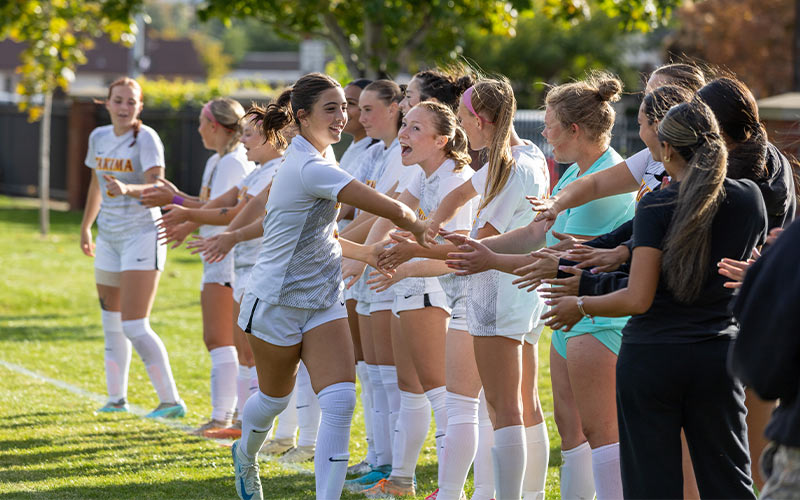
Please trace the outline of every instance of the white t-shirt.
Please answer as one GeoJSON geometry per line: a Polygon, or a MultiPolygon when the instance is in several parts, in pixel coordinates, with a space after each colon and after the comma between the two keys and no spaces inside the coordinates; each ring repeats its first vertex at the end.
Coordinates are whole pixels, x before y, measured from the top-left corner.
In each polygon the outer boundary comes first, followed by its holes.
{"type": "Polygon", "coordinates": [[[274,179],[267,205],[261,249],[246,290],[269,304],[308,309],[326,309],[338,300],[342,302],[341,248],[334,233],[339,206],[337,199],[340,190],[355,179],[342,170],[331,160],[326,159],[302,136],[298,135],[293,140],[274,179]]]}
{"type": "Polygon", "coordinates": [[[625,160],[627,167],[636,181],[640,183],[640,187],[636,197],[637,204],[644,195],[650,192],[660,189],[663,179],[668,176],[662,163],[654,160],[649,149],[645,149],[637,153],[625,160]]]}
{"type": "MultiPolygon", "coordinates": [[[[278,157],[257,168],[241,181],[238,184],[239,191],[238,200],[241,201],[248,195],[255,196],[268,186],[276,173],[278,167],[282,161],[282,157],[278,157]]],[[[234,248],[234,255],[235,267],[249,267],[254,265],[257,259],[261,243],[259,239],[253,239],[237,243],[234,248]]]]}
{"type": "Polygon", "coordinates": [[[354,176],[361,165],[358,157],[368,149],[372,142],[372,138],[365,136],[361,140],[352,142],[347,148],[339,161],[339,167],[354,176]]]}
{"type": "Polygon", "coordinates": [[[138,199],[127,196],[108,196],[104,174],[110,175],[126,184],[145,184],[144,173],[151,168],[165,166],[163,145],[157,133],[150,127],[142,124],[134,144],[133,130],[116,137],[111,124],[94,129],[90,135],[85,162],[86,166],[94,170],[102,197],[100,210],[97,221],[98,229],[101,233],[115,233],[130,232],[133,226],[154,225],[154,221],[160,217],[160,210],[156,208],[149,209],[143,206],[138,199]]]}
{"type": "MultiPolygon", "coordinates": [[[[470,276],[467,299],[467,319],[470,334],[480,336],[525,334],[535,329],[544,310],[544,302],[537,293],[529,293],[512,284],[516,276],[495,270],[490,270],[470,276]]],[[[484,225],[490,224],[501,234],[527,225],[532,222],[535,215],[525,196],[545,197],[549,189],[549,173],[544,155],[537,146],[527,141],[524,145],[512,147],[512,153],[515,163],[506,185],[490,203],[478,211],[472,231],[473,239],[484,225]]],[[[483,196],[489,166],[485,166],[472,177],[473,187],[483,196]]]]}
{"type": "MultiPolygon", "coordinates": [[[[475,172],[467,165],[458,172],[454,172],[455,162],[448,158],[438,169],[428,177],[420,167],[407,186],[408,193],[420,201],[417,213],[419,219],[426,220],[437,210],[442,200],[452,191],[471,178],[475,172]]],[[[454,285],[452,278],[454,274],[449,274],[441,277],[407,278],[394,285],[396,295],[408,296],[434,292],[444,289],[450,296],[455,294],[454,290],[447,291],[448,285],[454,285]]],[[[469,200],[457,213],[454,218],[444,225],[444,229],[450,231],[469,230],[474,216],[474,200],[469,200]]],[[[414,261],[423,259],[415,258],[414,261]]]]}
{"type": "MultiPolygon", "coordinates": [[[[200,200],[205,202],[218,197],[237,185],[255,168],[255,164],[247,160],[245,148],[240,143],[233,151],[220,158],[218,152],[211,156],[206,163],[202,178],[200,200]]],[[[205,238],[221,233],[225,230],[225,226],[202,225],[199,229],[199,235],[205,238]]]]}

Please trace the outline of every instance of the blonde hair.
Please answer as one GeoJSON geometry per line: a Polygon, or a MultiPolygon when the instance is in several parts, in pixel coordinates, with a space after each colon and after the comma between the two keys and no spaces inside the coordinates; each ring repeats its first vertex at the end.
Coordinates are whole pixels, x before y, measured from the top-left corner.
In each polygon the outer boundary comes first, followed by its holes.
{"type": "Polygon", "coordinates": [[[510,84],[505,77],[499,77],[495,79],[481,79],[474,85],[470,99],[474,111],[495,127],[488,147],[487,182],[480,207],[481,209],[490,203],[501,191],[508,181],[513,164],[513,159],[510,147],[510,142],[513,119],[516,109],[516,101],[510,84]]]}
{"type": "Polygon", "coordinates": [[[457,117],[453,112],[451,107],[443,103],[431,101],[424,101],[417,104],[414,108],[421,108],[432,114],[434,127],[437,134],[445,136],[449,139],[444,148],[445,156],[455,162],[454,172],[458,172],[471,163],[471,157],[468,152],[468,140],[465,132],[458,124],[457,117]]]}
{"type": "Polygon", "coordinates": [[[618,101],[623,88],[621,81],[610,73],[602,72],[593,72],[584,80],[559,85],[551,88],[546,97],[546,106],[553,111],[556,117],[564,128],[569,128],[573,123],[578,125],[585,130],[590,141],[606,146],[610,143],[611,133],[616,115],[611,103],[618,101]]]}
{"type": "Polygon", "coordinates": [[[241,119],[245,116],[245,111],[242,105],[237,101],[233,99],[225,97],[212,99],[208,104],[210,111],[217,123],[226,129],[231,132],[228,141],[223,149],[223,156],[233,151],[238,145],[242,132],[241,119]]]}

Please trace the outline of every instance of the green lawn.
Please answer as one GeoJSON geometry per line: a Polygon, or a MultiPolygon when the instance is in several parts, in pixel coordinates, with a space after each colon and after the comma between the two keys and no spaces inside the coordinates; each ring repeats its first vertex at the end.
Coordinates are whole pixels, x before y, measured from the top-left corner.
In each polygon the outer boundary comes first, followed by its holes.
{"type": "MultiPolygon", "coordinates": [[[[93,410],[99,406],[89,395],[72,393],[52,383],[0,366],[0,498],[132,498],[235,498],[229,449],[215,442],[193,437],[178,427],[151,422],[131,414],[94,415],[93,410]]],[[[50,236],[43,238],[38,235],[38,211],[29,201],[0,197],[0,270],[0,361],[17,365],[45,377],[67,383],[87,393],[104,395],[103,336],[94,286],[92,260],[83,256],[78,247],[80,213],[52,212],[50,236]]],[[[190,411],[182,423],[193,427],[208,418],[210,412],[208,383],[210,360],[202,341],[199,298],[200,260],[183,249],[171,251],[150,322],[166,344],[179,390],[190,411]]],[[[315,480],[310,465],[288,469],[276,462],[265,461],[260,471],[266,497],[277,498],[312,498],[315,480]]],[[[540,342],[540,387],[552,443],[547,498],[558,498],[559,441],[552,415],[552,398],[548,368],[549,331],[540,342]]],[[[142,364],[134,353],[130,376],[129,401],[148,410],[158,402],[142,364]]],[[[435,489],[436,461],[432,431],[421,456],[417,471],[419,499],[435,489]]],[[[365,453],[361,407],[355,415],[350,451],[352,460],[360,461],[365,453]]],[[[344,498],[359,498],[345,493],[344,498]]]]}

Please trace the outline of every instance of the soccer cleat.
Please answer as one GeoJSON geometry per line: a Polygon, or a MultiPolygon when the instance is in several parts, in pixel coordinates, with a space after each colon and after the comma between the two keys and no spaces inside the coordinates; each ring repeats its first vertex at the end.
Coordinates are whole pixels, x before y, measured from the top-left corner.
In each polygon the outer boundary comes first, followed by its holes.
{"type": "Polygon", "coordinates": [[[123,412],[127,412],[129,409],[128,405],[124,398],[116,402],[109,401],[102,407],[98,409],[95,413],[104,413],[123,412]]]}
{"type": "Polygon", "coordinates": [[[391,472],[391,464],[388,464],[372,468],[370,472],[358,478],[347,480],[344,486],[349,492],[361,492],[371,487],[379,482],[380,480],[388,478],[391,472]]]}
{"type": "Polygon", "coordinates": [[[362,461],[358,463],[348,467],[347,472],[348,475],[362,475],[367,473],[373,468],[370,464],[365,461],[362,461]]]}
{"type": "Polygon", "coordinates": [[[259,468],[257,458],[251,461],[239,450],[240,440],[238,440],[233,443],[231,450],[233,461],[235,477],[235,483],[237,494],[241,500],[263,500],[263,493],[259,475],[259,468]]]}
{"type": "Polygon", "coordinates": [[[209,437],[208,434],[210,432],[217,431],[229,428],[233,424],[229,421],[222,421],[211,419],[209,421],[203,424],[196,429],[195,429],[189,433],[196,436],[204,436],[209,437]]]}
{"type": "Polygon", "coordinates": [[[145,418],[179,418],[184,417],[187,409],[185,403],[181,400],[176,402],[166,403],[160,403],[159,406],[145,416],[145,418]]]}
{"type": "Polygon", "coordinates": [[[259,452],[269,455],[280,455],[294,448],[294,438],[282,438],[280,439],[272,439],[264,443],[259,452]]]}
{"type": "Polygon", "coordinates": [[[385,498],[390,498],[410,496],[414,496],[416,493],[413,483],[407,486],[400,485],[394,482],[390,479],[386,478],[387,479],[382,479],[376,484],[369,488],[362,491],[363,494],[368,498],[376,499],[385,498]]]}
{"type": "Polygon", "coordinates": [[[215,439],[237,439],[241,437],[241,421],[236,421],[233,425],[229,427],[216,430],[210,430],[205,432],[204,436],[208,438],[215,439]]]}
{"type": "Polygon", "coordinates": [[[293,448],[280,457],[278,461],[285,463],[300,463],[314,460],[315,450],[314,444],[309,446],[298,446],[293,448]]]}

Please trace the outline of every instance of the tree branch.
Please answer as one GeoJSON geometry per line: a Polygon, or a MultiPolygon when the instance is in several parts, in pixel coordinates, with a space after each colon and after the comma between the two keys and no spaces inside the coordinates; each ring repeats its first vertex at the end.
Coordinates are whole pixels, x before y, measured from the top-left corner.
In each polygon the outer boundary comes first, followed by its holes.
{"type": "Polygon", "coordinates": [[[434,16],[430,15],[432,13],[428,12],[423,17],[423,21],[419,28],[412,34],[411,34],[403,45],[403,47],[399,53],[398,62],[407,65],[414,51],[420,47],[433,25],[433,20],[434,16]]]}
{"type": "Polygon", "coordinates": [[[356,55],[350,43],[349,39],[338,23],[335,15],[331,11],[326,11],[321,14],[325,26],[328,32],[325,36],[328,39],[336,46],[343,58],[348,70],[353,78],[358,78],[364,76],[364,70],[362,66],[353,56],[356,55]]]}

